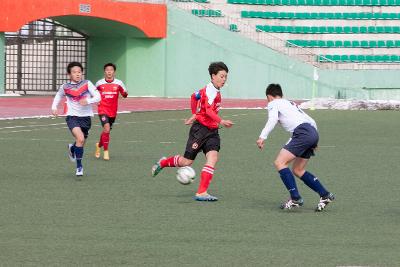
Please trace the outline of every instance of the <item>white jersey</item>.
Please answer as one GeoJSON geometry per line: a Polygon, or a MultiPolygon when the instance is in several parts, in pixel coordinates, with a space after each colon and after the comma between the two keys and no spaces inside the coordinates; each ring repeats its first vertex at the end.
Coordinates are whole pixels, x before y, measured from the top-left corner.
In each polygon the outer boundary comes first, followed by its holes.
{"type": "Polygon", "coordinates": [[[54,110],[56,110],[58,105],[65,96],[67,99],[67,116],[76,116],[81,117],[92,116],[94,115],[91,104],[99,102],[101,99],[100,93],[98,92],[96,88],[89,80],[84,80],[78,83],[70,82],[62,85],[59,89],[53,101],[52,108],[54,110]],[[83,99],[86,98],[88,105],[84,106],[79,103],[79,100],[83,99]]]}
{"type": "Polygon", "coordinates": [[[277,98],[270,102],[267,107],[268,111],[268,120],[265,126],[260,135],[260,138],[266,139],[277,123],[279,122],[284,129],[289,132],[293,134],[294,129],[301,124],[306,123],[310,124],[317,129],[315,121],[303,111],[294,103],[282,98],[277,98]]]}

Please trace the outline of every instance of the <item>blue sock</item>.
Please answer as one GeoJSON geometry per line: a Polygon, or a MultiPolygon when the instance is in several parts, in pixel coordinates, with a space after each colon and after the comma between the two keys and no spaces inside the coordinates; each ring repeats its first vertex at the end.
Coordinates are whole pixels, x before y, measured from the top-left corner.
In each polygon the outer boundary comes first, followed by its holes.
{"type": "Polygon", "coordinates": [[[70,149],[71,154],[74,155],[75,153],[76,143],[74,142],[70,149]]]}
{"type": "Polygon", "coordinates": [[[295,179],[292,173],[289,168],[284,168],[279,171],[280,176],[282,180],[285,185],[291,196],[291,199],[296,200],[300,199],[301,198],[296,185],[295,179]]]}
{"type": "Polygon", "coordinates": [[[82,163],[83,153],[84,151],[83,147],[76,147],[75,145],[75,152],[76,158],[77,168],[78,168],[82,167],[82,163]]]}
{"type": "Polygon", "coordinates": [[[317,177],[316,177],[312,174],[306,171],[302,177],[301,178],[302,181],[310,188],[314,191],[318,193],[321,197],[325,196],[330,193],[323,187],[323,186],[319,181],[317,177]]]}

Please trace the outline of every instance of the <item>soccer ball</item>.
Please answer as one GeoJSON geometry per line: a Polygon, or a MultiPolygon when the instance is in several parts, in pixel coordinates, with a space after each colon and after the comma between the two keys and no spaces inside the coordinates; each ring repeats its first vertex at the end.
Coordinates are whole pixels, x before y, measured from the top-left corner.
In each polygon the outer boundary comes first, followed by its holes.
{"type": "Polygon", "coordinates": [[[184,185],[187,185],[192,183],[193,182],[196,175],[195,171],[192,167],[188,166],[184,167],[182,167],[177,170],[176,179],[177,177],[178,182],[184,185]]]}

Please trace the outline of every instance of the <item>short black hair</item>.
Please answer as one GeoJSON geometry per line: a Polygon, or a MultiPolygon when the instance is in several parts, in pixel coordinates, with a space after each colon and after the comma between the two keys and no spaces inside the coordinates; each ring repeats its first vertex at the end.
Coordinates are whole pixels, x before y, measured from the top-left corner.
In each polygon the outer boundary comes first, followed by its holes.
{"type": "Polygon", "coordinates": [[[219,71],[224,70],[228,73],[229,71],[228,67],[222,62],[212,62],[209,66],[208,70],[211,77],[213,73],[215,76],[219,71]]]}
{"type": "Polygon", "coordinates": [[[104,70],[108,67],[113,67],[114,71],[116,71],[116,65],[112,63],[109,63],[105,64],[103,68],[104,70]]]}
{"type": "Polygon", "coordinates": [[[77,62],[72,62],[68,64],[67,69],[67,73],[70,74],[71,74],[71,69],[74,67],[80,67],[82,72],[83,72],[83,67],[81,63],[77,62]]]}
{"type": "Polygon", "coordinates": [[[279,84],[269,84],[267,88],[266,89],[266,96],[269,95],[273,96],[274,97],[278,96],[282,97],[283,95],[281,87],[279,84]]]}

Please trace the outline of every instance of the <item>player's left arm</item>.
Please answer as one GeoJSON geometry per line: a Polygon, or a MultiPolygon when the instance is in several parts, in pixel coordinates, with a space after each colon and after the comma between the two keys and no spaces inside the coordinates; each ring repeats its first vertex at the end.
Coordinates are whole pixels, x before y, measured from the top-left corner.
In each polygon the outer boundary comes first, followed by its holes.
{"type": "Polygon", "coordinates": [[[87,105],[100,102],[101,98],[101,96],[99,92],[95,86],[89,81],[88,82],[88,90],[91,96],[91,97],[86,98],[82,99],[79,101],[81,105],[87,105]]]}
{"type": "Polygon", "coordinates": [[[128,92],[126,88],[126,87],[122,81],[121,80],[121,84],[119,86],[119,92],[123,98],[126,98],[128,96],[128,92]]]}
{"type": "Polygon", "coordinates": [[[211,104],[210,106],[208,102],[205,103],[206,107],[207,108],[205,108],[207,116],[208,116],[213,120],[219,124],[223,125],[223,126],[228,128],[232,127],[234,123],[230,120],[225,120],[218,116],[213,110],[211,104]]]}

